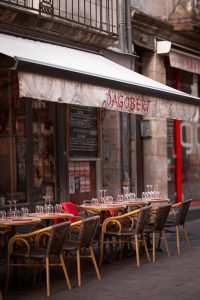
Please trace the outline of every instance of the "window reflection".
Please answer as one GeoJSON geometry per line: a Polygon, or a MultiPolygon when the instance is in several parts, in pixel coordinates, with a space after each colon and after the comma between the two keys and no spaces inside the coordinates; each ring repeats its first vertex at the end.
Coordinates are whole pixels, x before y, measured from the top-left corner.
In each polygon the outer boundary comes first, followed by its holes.
{"type": "Polygon", "coordinates": [[[53,109],[54,105],[50,102],[44,101],[33,100],[32,104],[33,108],[33,122],[32,126],[33,134],[33,154],[34,176],[34,199],[36,202],[42,200],[42,196],[47,195],[54,196],[54,182],[55,184],[54,175],[54,140],[53,136],[54,132],[53,121],[53,109]]]}
{"type": "Polygon", "coordinates": [[[15,199],[19,203],[27,202],[27,171],[26,150],[27,146],[26,137],[26,127],[25,104],[23,100],[19,99],[18,92],[18,82],[16,72],[0,72],[0,146],[0,190],[1,204],[7,204],[9,200],[15,199]]]}

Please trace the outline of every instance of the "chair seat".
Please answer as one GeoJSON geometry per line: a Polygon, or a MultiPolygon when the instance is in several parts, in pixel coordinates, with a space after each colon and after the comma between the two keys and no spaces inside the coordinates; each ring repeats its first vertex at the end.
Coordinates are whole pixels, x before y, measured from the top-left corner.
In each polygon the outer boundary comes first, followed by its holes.
{"type": "Polygon", "coordinates": [[[137,232],[134,230],[127,230],[125,229],[120,232],[110,231],[108,231],[106,232],[106,236],[119,236],[117,237],[124,236],[135,236],[133,235],[137,232]]]}
{"type": "Polygon", "coordinates": [[[175,227],[176,226],[176,222],[172,221],[168,221],[170,220],[166,221],[165,226],[166,227],[175,227]]]}
{"type": "Polygon", "coordinates": [[[63,248],[64,251],[72,251],[77,250],[77,242],[75,241],[68,241],[64,243],[63,248]]]}
{"type": "Polygon", "coordinates": [[[19,257],[24,257],[34,259],[44,259],[46,256],[46,249],[44,248],[40,248],[38,249],[31,249],[29,253],[27,255],[26,253],[26,249],[22,250],[18,250],[14,252],[14,256],[19,257]]]}

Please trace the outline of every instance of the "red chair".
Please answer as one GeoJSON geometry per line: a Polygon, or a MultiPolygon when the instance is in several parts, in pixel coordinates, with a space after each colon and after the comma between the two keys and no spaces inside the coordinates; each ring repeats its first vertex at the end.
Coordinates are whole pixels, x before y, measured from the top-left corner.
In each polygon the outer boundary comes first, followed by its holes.
{"type": "Polygon", "coordinates": [[[65,212],[73,214],[75,217],[76,218],[72,217],[69,217],[68,220],[69,221],[72,223],[76,221],[81,220],[84,218],[80,216],[79,217],[79,213],[78,210],[76,206],[73,202],[61,202],[62,207],[65,212]]]}

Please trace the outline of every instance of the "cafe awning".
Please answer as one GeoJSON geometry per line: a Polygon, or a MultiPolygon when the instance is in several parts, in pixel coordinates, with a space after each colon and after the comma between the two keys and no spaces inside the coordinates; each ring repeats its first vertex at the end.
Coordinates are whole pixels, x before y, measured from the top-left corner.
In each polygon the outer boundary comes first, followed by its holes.
{"type": "Polygon", "coordinates": [[[191,121],[197,121],[199,117],[199,109],[200,99],[187,94],[167,86],[126,68],[105,58],[100,55],[84,51],[47,43],[26,39],[4,34],[0,34],[0,53],[14,59],[18,68],[19,88],[20,97],[51,101],[88,106],[98,107],[161,118],[170,118],[191,121]],[[48,72],[38,72],[29,68],[19,68],[24,64],[28,64],[48,68],[48,72]],[[62,76],[58,76],[55,70],[62,70],[62,76]]]}

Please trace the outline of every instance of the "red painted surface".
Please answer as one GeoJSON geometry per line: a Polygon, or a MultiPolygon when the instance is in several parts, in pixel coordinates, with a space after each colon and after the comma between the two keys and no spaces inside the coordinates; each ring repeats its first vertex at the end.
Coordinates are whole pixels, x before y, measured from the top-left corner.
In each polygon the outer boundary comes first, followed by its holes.
{"type": "MultiPolygon", "coordinates": [[[[181,145],[181,141],[180,124],[180,120],[175,120],[174,123],[174,148],[176,157],[175,164],[175,184],[176,198],[176,202],[181,202],[182,200],[182,164],[181,145]]],[[[175,81],[174,88],[178,90],[180,89],[180,78],[179,71],[178,69],[174,69],[174,79],[175,81]]]]}

